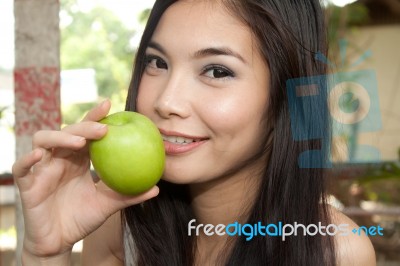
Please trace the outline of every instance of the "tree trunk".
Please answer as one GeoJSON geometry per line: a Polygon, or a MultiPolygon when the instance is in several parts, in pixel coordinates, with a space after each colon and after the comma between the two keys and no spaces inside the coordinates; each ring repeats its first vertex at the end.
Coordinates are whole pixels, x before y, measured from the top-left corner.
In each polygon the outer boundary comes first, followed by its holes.
{"type": "MultiPolygon", "coordinates": [[[[60,59],[59,4],[59,0],[14,0],[15,32],[15,68],[14,72],[15,100],[15,123],[16,145],[16,158],[32,150],[32,137],[35,132],[42,129],[59,129],[61,121],[60,102],[60,59]]],[[[16,215],[17,243],[16,259],[17,265],[21,265],[21,254],[24,230],[23,221],[19,196],[17,191],[16,215]]]]}

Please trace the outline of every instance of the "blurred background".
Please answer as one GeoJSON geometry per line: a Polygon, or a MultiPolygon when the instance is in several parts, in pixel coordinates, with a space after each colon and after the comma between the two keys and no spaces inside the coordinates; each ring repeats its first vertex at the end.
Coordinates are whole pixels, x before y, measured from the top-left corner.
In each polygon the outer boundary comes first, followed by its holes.
{"type": "MultiPolygon", "coordinates": [[[[378,266],[400,265],[400,51],[400,0],[360,0],[356,1],[334,0],[325,2],[330,48],[328,55],[320,55],[319,59],[326,63],[332,76],[345,72],[350,81],[341,83],[340,96],[331,98],[350,121],[338,123],[341,130],[335,130],[332,151],[333,167],[328,170],[329,188],[331,203],[348,215],[361,226],[380,226],[384,228],[384,236],[370,236],[377,253],[378,266]],[[368,93],[375,92],[366,103],[353,83],[359,83],[368,93]],[[358,118],[362,112],[372,115],[363,116],[364,120],[358,118]],[[360,74],[368,74],[367,79],[360,74]]],[[[60,81],[54,83],[59,90],[60,100],[55,104],[60,110],[60,118],[53,120],[62,125],[78,122],[90,108],[105,98],[111,99],[113,112],[123,110],[136,50],[153,1],[95,0],[61,0],[57,6],[59,38],[59,47],[60,81]]],[[[25,149],[29,149],[22,139],[21,126],[17,126],[21,107],[16,102],[26,100],[28,113],[31,105],[35,106],[35,101],[26,96],[21,98],[20,69],[26,70],[20,54],[24,55],[24,42],[18,37],[21,33],[24,13],[19,12],[14,0],[0,0],[0,7],[0,102],[0,265],[16,265],[15,252],[17,245],[17,232],[21,225],[15,188],[11,174],[11,168],[16,157],[25,149]]],[[[74,247],[74,265],[79,265],[81,242],[74,247]]]]}

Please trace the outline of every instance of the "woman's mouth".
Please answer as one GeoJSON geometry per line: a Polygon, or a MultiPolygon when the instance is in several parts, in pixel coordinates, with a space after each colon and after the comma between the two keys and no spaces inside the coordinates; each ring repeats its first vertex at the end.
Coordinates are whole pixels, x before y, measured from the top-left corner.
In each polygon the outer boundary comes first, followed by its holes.
{"type": "Polygon", "coordinates": [[[176,136],[170,136],[162,135],[164,141],[167,141],[174,144],[183,144],[181,145],[189,144],[191,143],[201,141],[198,139],[192,139],[184,137],[176,136]]]}
{"type": "Polygon", "coordinates": [[[165,131],[161,130],[160,131],[163,139],[166,152],[167,155],[178,155],[192,151],[199,147],[201,145],[205,143],[208,139],[209,138],[190,136],[178,133],[165,133],[165,131]]]}

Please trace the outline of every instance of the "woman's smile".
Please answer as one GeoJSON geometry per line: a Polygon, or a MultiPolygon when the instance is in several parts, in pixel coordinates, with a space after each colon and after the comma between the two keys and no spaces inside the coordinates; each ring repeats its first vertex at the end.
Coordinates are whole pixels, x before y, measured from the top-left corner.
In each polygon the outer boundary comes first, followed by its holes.
{"type": "Polygon", "coordinates": [[[173,131],[168,131],[160,129],[161,134],[164,141],[165,148],[167,156],[169,155],[172,156],[187,153],[194,150],[198,147],[205,143],[209,139],[206,137],[202,137],[185,134],[173,131]]]}

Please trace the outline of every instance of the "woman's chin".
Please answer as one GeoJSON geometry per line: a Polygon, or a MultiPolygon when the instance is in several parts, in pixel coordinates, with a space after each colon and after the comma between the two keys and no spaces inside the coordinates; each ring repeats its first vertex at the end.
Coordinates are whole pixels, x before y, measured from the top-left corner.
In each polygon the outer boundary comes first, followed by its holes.
{"type": "Polygon", "coordinates": [[[181,176],[175,175],[164,174],[161,179],[170,183],[177,184],[187,184],[191,182],[188,179],[181,176]]]}

